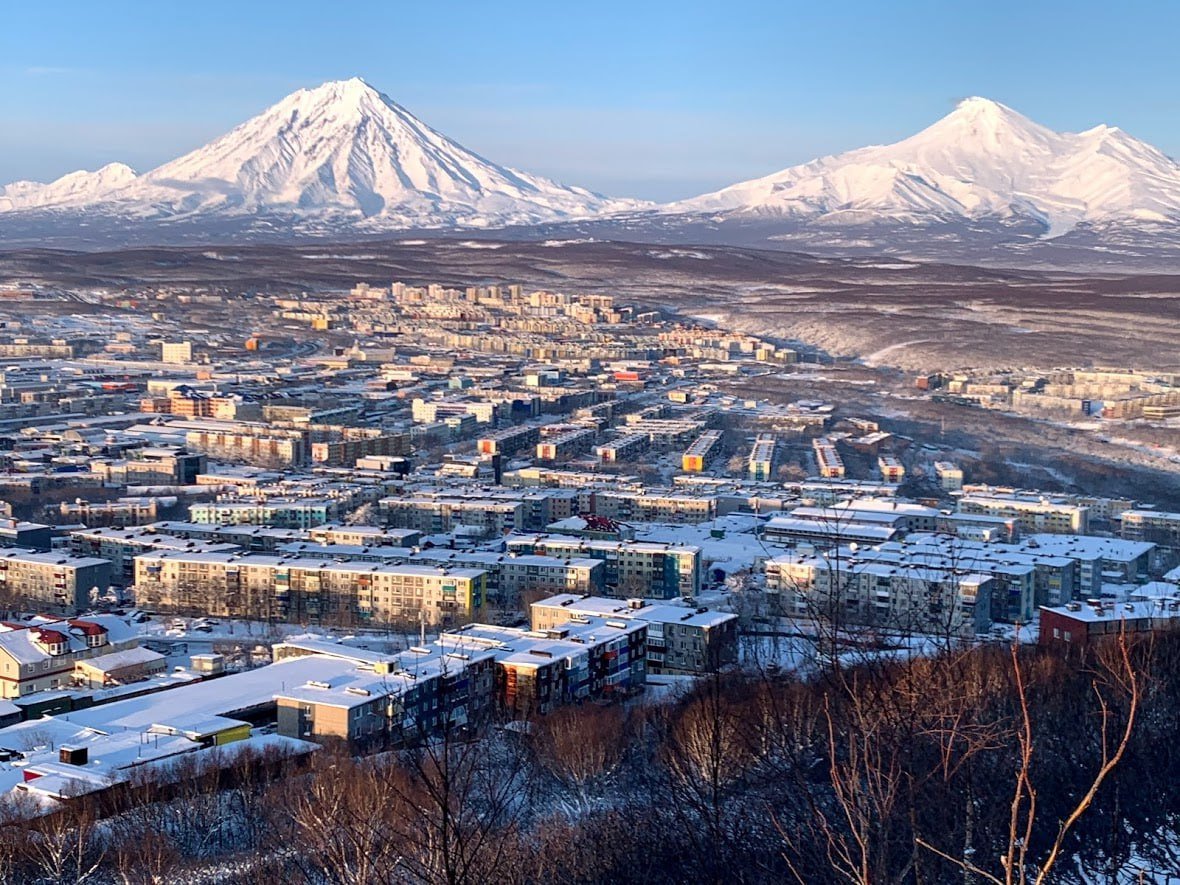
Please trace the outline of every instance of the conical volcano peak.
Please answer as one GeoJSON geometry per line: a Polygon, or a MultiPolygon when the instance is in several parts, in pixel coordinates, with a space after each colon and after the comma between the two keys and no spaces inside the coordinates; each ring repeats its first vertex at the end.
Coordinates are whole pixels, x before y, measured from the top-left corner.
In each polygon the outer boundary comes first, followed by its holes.
{"type": "MultiPolygon", "coordinates": [[[[586,217],[613,208],[635,208],[637,201],[610,201],[595,194],[491,162],[429,126],[358,76],[296,91],[219,138],[138,178],[111,168],[100,174],[104,187],[90,186],[96,197],[93,201],[71,196],[74,203],[101,201],[105,211],[149,217],[276,214],[300,220],[360,223],[376,229],[449,226],[486,227],[586,217]]],[[[20,186],[0,192],[0,211],[31,205],[52,205],[62,188],[20,186]]]]}

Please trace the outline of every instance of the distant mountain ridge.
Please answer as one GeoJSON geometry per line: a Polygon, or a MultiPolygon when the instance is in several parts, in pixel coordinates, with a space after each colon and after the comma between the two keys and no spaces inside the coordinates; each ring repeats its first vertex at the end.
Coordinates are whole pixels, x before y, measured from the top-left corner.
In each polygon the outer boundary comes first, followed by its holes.
{"type": "Polygon", "coordinates": [[[1063,234],[1081,223],[1101,223],[1120,220],[1154,223],[1180,223],[1180,165],[1153,147],[1113,127],[1099,126],[1081,133],[1059,133],[1038,124],[1000,103],[977,97],[961,101],[953,112],[915,135],[891,145],[868,147],[821,159],[660,208],[661,214],[704,214],[723,218],[736,215],[831,221],[849,225],[890,219],[922,222],[932,219],[1028,218],[1043,225],[1050,236],[1063,234]]]}
{"type": "Polygon", "coordinates": [[[103,246],[249,240],[373,237],[399,231],[461,232],[494,231],[508,239],[591,237],[656,242],[755,245],[841,255],[888,254],[906,257],[1035,265],[1072,264],[1080,255],[1101,265],[1127,262],[1167,268],[1180,258],[1180,163],[1115,127],[1098,126],[1080,133],[1057,133],[998,103],[981,97],[963,100],[951,113],[908,139],[825,157],[690,199],[660,205],[604,196],[491,162],[431,128],[363,80],[353,78],[298,91],[201,148],[138,176],[123,163],[69,174],[51,183],[16,182],[0,189],[0,243],[103,246]]]}

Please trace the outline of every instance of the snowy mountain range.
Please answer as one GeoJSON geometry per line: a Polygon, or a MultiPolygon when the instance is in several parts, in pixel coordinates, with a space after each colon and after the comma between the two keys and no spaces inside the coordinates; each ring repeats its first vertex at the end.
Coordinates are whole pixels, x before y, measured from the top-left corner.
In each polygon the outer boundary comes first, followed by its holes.
{"type": "Polygon", "coordinates": [[[19,181],[0,190],[0,211],[82,209],[135,220],[278,214],[299,218],[351,222],[373,228],[486,227],[589,216],[642,206],[640,201],[612,201],[593,193],[492,163],[419,121],[408,110],[356,77],[298,91],[214,141],[140,176],[118,163],[93,173],[75,172],[47,185],[19,181]]]}
{"type": "Polygon", "coordinates": [[[868,147],[814,161],[661,208],[662,213],[819,219],[851,225],[888,219],[924,222],[933,219],[1030,219],[1044,226],[1047,236],[1061,235],[1081,224],[1126,220],[1154,223],[1180,222],[1180,165],[1153,147],[1113,127],[1099,126],[1080,133],[1059,133],[1038,124],[999,103],[978,97],[961,101],[953,112],[915,135],[892,145],[868,147]]]}
{"type": "Polygon", "coordinates": [[[344,236],[406,230],[496,230],[517,238],[575,235],[658,241],[755,243],[823,252],[848,251],[963,257],[952,245],[989,253],[998,245],[1014,253],[1053,242],[1129,255],[1142,242],[1167,241],[1180,254],[1180,165],[1150,145],[1106,125],[1078,133],[1057,133],[992,100],[966,98],[947,116],[908,139],[823,158],[691,199],[660,205],[607,197],[495,164],[432,129],[364,81],[353,78],[298,91],[209,144],[139,176],[122,163],[70,174],[51,183],[18,182],[0,188],[0,242],[62,242],[83,234],[93,242],[173,242],[227,235],[271,240],[297,236],[344,236]]]}

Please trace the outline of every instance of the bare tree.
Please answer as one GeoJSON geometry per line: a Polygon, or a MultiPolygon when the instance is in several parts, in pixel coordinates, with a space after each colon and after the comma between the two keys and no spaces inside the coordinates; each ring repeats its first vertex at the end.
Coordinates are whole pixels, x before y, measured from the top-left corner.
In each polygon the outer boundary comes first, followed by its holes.
{"type": "Polygon", "coordinates": [[[1038,859],[1032,856],[1034,829],[1038,824],[1038,792],[1032,780],[1037,753],[1025,674],[1016,645],[1012,646],[1011,659],[1019,709],[1016,733],[1018,766],[1011,796],[1006,846],[999,861],[1001,869],[997,874],[977,865],[971,857],[955,856],[920,838],[918,844],[969,873],[995,885],[1041,885],[1047,881],[1061,857],[1066,838],[1093,803],[1100,789],[1122,761],[1133,736],[1142,696],[1144,675],[1136,666],[1124,627],[1117,636],[1096,651],[1096,669],[1091,684],[1099,714],[1098,736],[1100,745],[1100,763],[1076,803],[1057,824],[1056,832],[1043,856],[1038,859]]]}

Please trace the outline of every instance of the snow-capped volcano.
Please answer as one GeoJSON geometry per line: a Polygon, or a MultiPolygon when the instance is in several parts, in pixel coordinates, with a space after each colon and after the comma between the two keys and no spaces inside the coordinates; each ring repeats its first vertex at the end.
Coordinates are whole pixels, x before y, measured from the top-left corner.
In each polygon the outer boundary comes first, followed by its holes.
{"type": "Polygon", "coordinates": [[[97,202],[136,179],[136,174],[131,168],[121,163],[111,163],[93,172],[83,170],[70,173],[48,184],[29,181],[19,181],[0,187],[0,211],[31,209],[54,206],[79,206],[97,202]]]}
{"type": "Polygon", "coordinates": [[[83,206],[131,218],[278,215],[307,219],[350,220],[372,229],[445,226],[490,226],[573,218],[642,205],[634,201],[612,201],[595,194],[492,163],[419,121],[407,110],[357,77],[298,91],[209,144],[135,178],[133,173],[97,186],[66,188],[68,179],[102,177],[112,166],[95,173],[75,173],[49,185],[18,183],[0,191],[0,210],[75,208],[83,206]]]}
{"type": "Polygon", "coordinates": [[[817,220],[835,224],[875,223],[883,220],[920,222],[961,218],[1032,219],[1042,224],[1050,235],[1062,234],[1083,222],[1135,221],[1172,223],[1180,220],[1180,165],[1159,151],[1115,128],[1101,126],[1079,133],[1059,133],[1038,124],[1002,104],[983,98],[971,98],[961,101],[953,112],[916,135],[891,145],[868,147],[820,159],[705,195],[661,207],[662,213],[817,220]]]}

